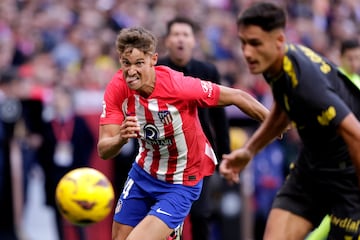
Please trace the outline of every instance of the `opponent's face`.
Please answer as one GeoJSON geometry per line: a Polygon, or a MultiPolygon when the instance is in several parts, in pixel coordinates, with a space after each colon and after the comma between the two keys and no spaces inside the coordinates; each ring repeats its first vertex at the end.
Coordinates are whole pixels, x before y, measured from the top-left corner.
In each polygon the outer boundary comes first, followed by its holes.
{"type": "Polygon", "coordinates": [[[344,52],[344,53],[341,57],[341,64],[344,69],[349,73],[352,74],[356,73],[360,71],[360,48],[353,48],[355,49],[350,49],[344,52]]]}
{"type": "Polygon", "coordinates": [[[165,41],[166,47],[169,53],[170,58],[177,64],[185,64],[191,59],[193,50],[195,46],[196,42],[195,38],[194,33],[191,26],[185,23],[174,23],[171,27],[170,31],[165,41]]]}
{"type": "Polygon", "coordinates": [[[125,51],[120,57],[121,68],[123,71],[123,76],[129,88],[141,92],[146,92],[153,89],[155,82],[155,71],[154,67],[157,61],[157,54],[146,54],[138,49],[135,48],[129,51],[125,51]]]}
{"type": "Polygon", "coordinates": [[[254,74],[266,73],[271,72],[269,73],[275,74],[281,70],[281,65],[284,48],[285,37],[283,33],[280,29],[269,32],[263,31],[260,27],[253,25],[248,26],[240,26],[238,30],[238,35],[242,45],[242,51],[248,65],[250,72],[254,74]]]}

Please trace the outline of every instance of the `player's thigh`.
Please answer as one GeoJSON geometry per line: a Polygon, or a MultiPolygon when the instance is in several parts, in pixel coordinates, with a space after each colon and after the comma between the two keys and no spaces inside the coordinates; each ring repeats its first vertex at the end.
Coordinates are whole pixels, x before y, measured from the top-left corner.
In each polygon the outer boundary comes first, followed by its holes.
{"type": "Polygon", "coordinates": [[[289,211],[277,208],[273,208],[270,212],[267,223],[265,231],[264,240],[290,240],[288,239],[295,240],[303,240],[306,236],[311,230],[313,228],[312,223],[304,218],[294,214],[289,211]]]}
{"type": "Polygon", "coordinates": [[[164,240],[172,233],[173,229],[171,229],[161,220],[157,217],[152,215],[148,215],[133,229],[127,239],[128,240],[145,240],[143,239],[150,240],[164,240]]]}
{"type": "Polygon", "coordinates": [[[128,236],[133,229],[133,227],[126,225],[118,223],[114,221],[113,220],[112,229],[112,240],[123,240],[127,239],[128,236]]]}

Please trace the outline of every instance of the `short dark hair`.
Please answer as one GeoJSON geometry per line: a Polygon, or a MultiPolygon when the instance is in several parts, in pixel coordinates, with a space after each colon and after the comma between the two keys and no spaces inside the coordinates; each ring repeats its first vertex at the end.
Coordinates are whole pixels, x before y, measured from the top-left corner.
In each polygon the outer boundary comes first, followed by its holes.
{"type": "Polygon", "coordinates": [[[174,24],[179,23],[185,24],[189,25],[194,33],[197,33],[200,29],[199,25],[195,23],[195,22],[188,18],[183,16],[176,16],[176,17],[167,22],[166,35],[167,37],[170,34],[171,28],[174,24]]]}
{"type": "Polygon", "coordinates": [[[238,17],[237,23],[237,27],[244,26],[254,25],[259,27],[263,30],[268,32],[280,28],[285,28],[286,22],[286,14],[284,9],[277,5],[273,3],[269,2],[257,2],[250,6],[249,8],[245,9],[243,13],[238,17]]]}
{"type": "Polygon", "coordinates": [[[142,27],[131,27],[129,28],[123,28],[118,34],[116,40],[116,47],[117,51],[119,54],[123,54],[125,52],[130,51],[135,48],[147,54],[151,54],[155,53],[157,45],[157,39],[151,32],[147,30],[142,27]]]}
{"type": "Polygon", "coordinates": [[[358,48],[360,47],[360,43],[359,43],[358,39],[354,38],[352,39],[346,39],[341,42],[340,50],[340,54],[342,55],[348,50],[355,49],[353,48],[358,48]]]}

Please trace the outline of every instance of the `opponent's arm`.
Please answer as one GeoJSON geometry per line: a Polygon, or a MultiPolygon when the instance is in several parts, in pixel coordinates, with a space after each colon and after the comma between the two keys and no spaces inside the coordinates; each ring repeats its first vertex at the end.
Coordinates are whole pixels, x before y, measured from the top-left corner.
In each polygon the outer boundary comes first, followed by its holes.
{"type": "Polygon", "coordinates": [[[277,136],[281,135],[288,126],[289,120],[285,112],[284,113],[275,101],[269,115],[257,130],[246,143],[242,148],[233,151],[229,154],[224,154],[223,159],[220,165],[220,172],[225,178],[229,183],[235,182],[239,182],[239,174],[256,154],[267,145],[274,140],[277,136]]]}
{"type": "Polygon", "coordinates": [[[359,185],[360,183],[360,122],[358,121],[353,113],[351,113],[346,116],[342,121],[337,129],[339,134],[341,135],[348,147],[350,156],[355,167],[358,177],[359,185]]]}
{"type": "Polygon", "coordinates": [[[276,102],[274,102],[269,115],[267,119],[264,121],[247,142],[243,148],[247,148],[251,152],[254,157],[257,153],[270,143],[277,137],[281,135],[289,126],[289,119],[285,112],[284,112],[276,102]]]}
{"type": "Polygon", "coordinates": [[[136,117],[132,116],[126,117],[121,125],[113,124],[100,125],[99,130],[99,140],[97,146],[99,156],[103,159],[109,159],[114,157],[119,154],[120,150],[121,150],[122,146],[128,142],[129,138],[136,138],[140,129],[137,123],[136,117]]]}
{"type": "Polygon", "coordinates": [[[236,105],[239,109],[252,118],[261,122],[265,119],[269,112],[269,110],[253,97],[249,94],[239,89],[236,89],[223,86],[219,86],[220,88],[220,94],[218,104],[220,106],[236,105]]]}

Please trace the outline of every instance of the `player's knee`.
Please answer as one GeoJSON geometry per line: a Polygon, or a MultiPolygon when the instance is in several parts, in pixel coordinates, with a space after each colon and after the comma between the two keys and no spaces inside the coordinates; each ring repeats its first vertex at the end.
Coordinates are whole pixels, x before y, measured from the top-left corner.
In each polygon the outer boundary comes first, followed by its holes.
{"type": "Polygon", "coordinates": [[[112,231],[112,240],[121,240],[125,240],[125,237],[124,239],[122,237],[121,239],[121,234],[120,234],[116,231],[112,231]]]}
{"type": "Polygon", "coordinates": [[[128,240],[128,236],[132,230],[134,228],[126,225],[124,225],[114,222],[112,228],[112,240],[128,240]]]}

